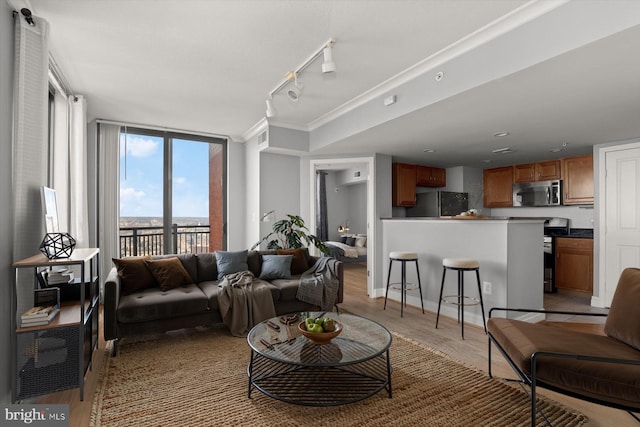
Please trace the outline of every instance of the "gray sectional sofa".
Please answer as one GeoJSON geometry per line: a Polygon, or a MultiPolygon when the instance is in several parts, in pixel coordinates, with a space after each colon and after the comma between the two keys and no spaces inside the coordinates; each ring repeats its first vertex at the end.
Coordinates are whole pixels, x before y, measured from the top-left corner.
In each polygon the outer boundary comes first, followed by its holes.
{"type": "MultiPolygon", "coordinates": [[[[110,271],[105,282],[103,303],[104,331],[104,340],[114,340],[113,353],[115,355],[118,340],[124,337],[221,323],[222,319],[218,304],[219,283],[218,270],[215,253],[153,256],[146,259],[151,261],[166,260],[177,257],[189,276],[178,286],[164,289],[156,283],[143,283],[148,276],[140,266],[135,275],[127,275],[120,263],[124,261],[138,261],[133,259],[114,260],[117,266],[110,271]]],[[[277,315],[305,311],[312,311],[320,308],[296,299],[300,275],[292,274],[291,279],[274,279],[267,280],[277,315]]],[[[247,251],[247,268],[258,278],[261,273],[264,255],[274,255],[277,251],[247,251]]],[[[343,266],[340,261],[332,259],[331,262],[339,282],[336,304],[343,302],[343,266]]],[[[304,248],[302,260],[297,253],[295,261],[306,261],[306,265],[313,266],[319,257],[311,256],[304,248]]],[[[297,270],[292,273],[300,273],[300,264],[297,270]]]]}

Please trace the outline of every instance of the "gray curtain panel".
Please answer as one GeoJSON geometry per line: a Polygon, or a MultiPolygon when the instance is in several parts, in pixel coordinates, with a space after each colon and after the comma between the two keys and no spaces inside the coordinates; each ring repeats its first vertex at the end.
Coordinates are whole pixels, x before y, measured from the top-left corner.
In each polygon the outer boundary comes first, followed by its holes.
{"type": "Polygon", "coordinates": [[[319,170],[316,174],[317,197],[316,204],[316,236],[322,241],[327,241],[328,239],[327,199],[326,190],[326,173],[319,170]]]}

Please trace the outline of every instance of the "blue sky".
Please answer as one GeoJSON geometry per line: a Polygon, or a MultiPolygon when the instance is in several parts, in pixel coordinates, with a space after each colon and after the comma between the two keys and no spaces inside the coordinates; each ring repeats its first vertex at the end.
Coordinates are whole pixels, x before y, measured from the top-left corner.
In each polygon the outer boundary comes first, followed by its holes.
{"type": "MultiPolygon", "coordinates": [[[[125,217],[138,216],[146,216],[161,217],[163,200],[162,193],[163,177],[163,138],[159,137],[127,134],[125,151],[125,133],[121,136],[120,153],[120,215],[125,217]]],[[[174,140],[173,155],[173,217],[208,217],[208,144],[199,142],[180,140],[174,140]]]]}

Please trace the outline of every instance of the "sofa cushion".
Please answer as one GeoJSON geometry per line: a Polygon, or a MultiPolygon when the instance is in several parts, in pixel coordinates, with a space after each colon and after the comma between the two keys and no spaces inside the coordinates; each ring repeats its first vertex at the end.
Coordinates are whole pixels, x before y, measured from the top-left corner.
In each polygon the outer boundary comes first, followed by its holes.
{"type": "Polygon", "coordinates": [[[299,276],[292,276],[292,279],[276,279],[269,281],[273,286],[279,289],[280,293],[280,300],[286,301],[295,300],[300,282],[299,276]]]}
{"type": "Polygon", "coordinates": [[[177,257],[180,261],[187,272],[192,279],[191,283],[196,283],[200,280],[198,276],[198,272],[197,259],[196,255],[192,254],[171,254],[167,255],[161,255],[153,256],[152,259],[162,259],[173,258],[177,257]]]}
{"type": "Polygon", "coordinates": [[[621,275],[615,292],[612,301],[605,325],[605,333],[609,336],[640,350],[640,310],[637,308],[640,303],[640,269],[634,268],[626,268],[621,275]]]}
{"type": "MultiPolygon", "coordinates": [[[[216,280],[212,281],[208,281],[200,282],[198,286],[206,296],[208,301],[208,305],[211,310],[219,310],[219,305],[218,298],[220,290],[218,285],[219,281],[216,280]]],[[[274,286],[269,282],[264,281],[263,282],[271,290],[271,294],[274,304],[280,299],[280,292],[278,288],[274,286]]]]}
{"type": "Polygon", "coordinates": [[[165,291],[178,287],[194,283],[194,281],[188,273],[180,260],[176,257],[171,257],[169,258],[150,260],[145,260],[146,265],[158,283],[161,289],[165,291]]]}
{"type": "Polygon", "coordinates": [[[196,284],[191,284],[166,291],[156,288],[145,289],[126,296],[121,297],[117,312],[117,320],[121,323],[132,323],[143,322],[204,313],[206,312],[208,305],[207,297],[196,284]]]}
{"type": "Polygon", "coordinates": [[[215,253],[201,253],[196,255],[198,276],[199,282],[206,281],[213,281],[217,280],[218,274],[216,262],[215,253]]]}
{"type": "Polygon", "coordinates": [[[262,266],[259,278],[264,280],[281,279],[291,279],[291,267],[293,255],[262,255],[262,266]]]}
{"type": "Polygon", "coordinates": [[[220,280],[226,275],[249,270],[247,262],[247,257],[248,251],[244,250],[242,251],[215,251],[216,264],[218,273],[217,279],[220,280]]]}
{"type": "Polygon", "coordinates": [[[309,254],[307,248],[300,248],[296,249],[279,249],[275,251],[279,255],[293,255],[293,258],[291,266],[291,275],[297,275],[306,272],[309,268],[308,258],[309,254]]]}
{"type": "Polygon", "coordinates": [[[112,259],[118,273],[121,283],[123,295],[128,295],[138,291],[157,286],[157,283],[154,277],[147,267],[144,261],[152,259],[150,256],[143,256],[141,257],[132,257],[119,259],[115,258],[112,259]]]}
{"type": "MultiPolygon", "coordinates": [[[[490,318],[487,324],[488,331],[503,347],[508,355],[524,373],[531,375],[531,356],[534,352],[545,351],[627,359],[640,361],[640,352],[621,342],[606,336],[579,332],[572,330],[502,318],[490,318]]],[[[638,407],[640,403],[640,366],[613,364],[567,358],[539,357],[537,364],[537,377],[539,381],[589,397],[620,404],[638,407]]]]}

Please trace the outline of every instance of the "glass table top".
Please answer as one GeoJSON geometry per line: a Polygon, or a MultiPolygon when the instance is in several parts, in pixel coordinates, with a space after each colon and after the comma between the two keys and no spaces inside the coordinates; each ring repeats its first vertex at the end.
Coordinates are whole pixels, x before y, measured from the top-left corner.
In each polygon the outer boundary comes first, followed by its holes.
{"type": "Polygon", "coordinates": [[[252,328],[247,337],[247,341],[252,349],[259,354],[270,359],[284,363],[305,366],[338,366],[362,362],[380,355],[388,349],[392,340],[391,335],[385,327],[378,323],[362,317],[349,314],[344,314],[317,312],[302,312],[299,321],[291,325],[287,325],[280,322],[280,317],[276,317],[260,323],[252,328]],[[323,345],[314,344],[301,334],[298,328],[298,323],[307,317],[330,317],[343,324],[343,329],[340,335],[323,345]],[[269,321],[279,326],[279,330],[268,325],[269,321]]]}

